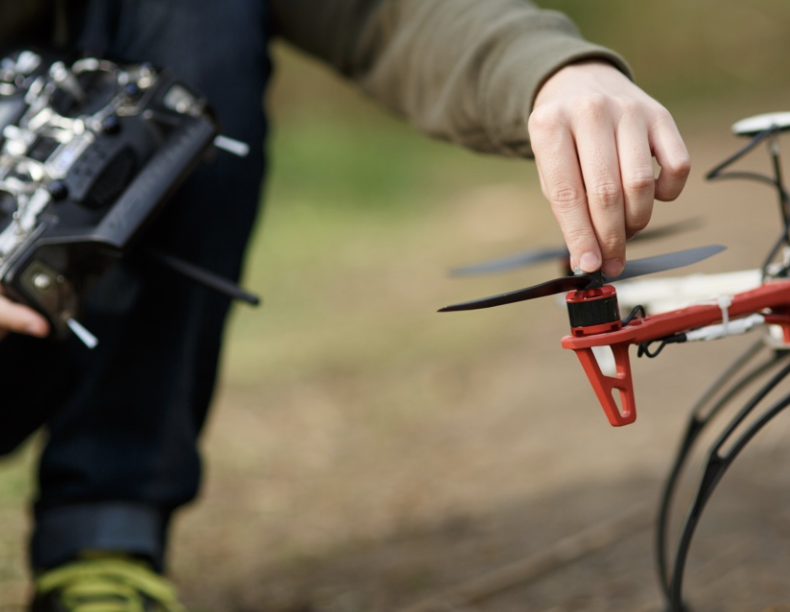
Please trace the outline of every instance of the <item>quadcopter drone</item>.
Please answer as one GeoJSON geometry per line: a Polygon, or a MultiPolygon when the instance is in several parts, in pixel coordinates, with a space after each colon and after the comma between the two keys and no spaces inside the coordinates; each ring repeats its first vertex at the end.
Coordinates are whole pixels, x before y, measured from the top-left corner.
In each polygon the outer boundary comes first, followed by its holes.
{"type": "MultiPolygon", "coordinates": [[[[693,277],[632,280],[636,277],[693,264],[722,251],[725,247],[714,245],[628,262],[622,274],[616,278],[600,273],[572,273],[528,288],[448,306],[439,311],[448,312],[488,308],[567,292],[565,300],[572,332],[562,339],[562,346],[576,354],[611,425],[622,426],[635,422],[636,406],[629,357],[630,345],[638,346],[637,356],[656,357],[667,344],[719,339],[762,328],[768,331],[727,369],[694,406],[664,488],[659,507],[655,541],[658,579],[668,612],[686,612],[682,594],[684,570],[691,542],[703,510],[728,467],[761,429],[790,404],[790,393],[772,401],[768,395],[790,376],[790,210],[790,199],[782,178],[778,134],[790,130],[790,112],[759,115],[735,123],[731,130],[751,141],[706,174],[708,179],[750,179],[769,185],[777,192],[783,231],[770,250],[761,269],[693,277]],[[681,528],[670,572],[668,536],[671,507],[678,481],[696,441],[716,416],[753,385],[758,388],[724,426],[707,453],[698,488],[681,528]],[[725,170],[763,142],[767,142],[774,176],[750,172],[725,170]],[[771,400],[763,412],[749,422],[749,415],[771,400]],[[754,361],[767,351],[768,355],[754,365],[754,361]]],[[[568,268],[569,256],[565,248],[546,248],[454,270],[457,275],[486,273],[557,258],[568,268]]],[[[683,229],[682,225],[669,228],[671,232],[683,229]]]]}
{"type": "MultiPolygon", "coordinates": [[[[248,152],[245,144],[218,134],[218,123],[206,101],[174,74],[146,63],[124,64],[95,57],[79,58],[73,61],[43,52],[21,50],[0,59],[0,287],[13,299],[34,308],[49,320],[53,338],[62,339],[73,333],[91,349],[99,341],[78,322],[85,296],[99,275],[134,246],[151,219],[163,208],[176,188],[214,146],[243,157],[248,152]]],[[[258,299],[229,281],[168,254],[146,248],[145,255],[172,270],[220,292],[257,305],[258,299]]]]}
{"type": "MultiPolygon", "coordinates": [[[[488,308],[568,292],[565,298],[571,329],[570,335],[562,339],[562,346],[576,353],[606,415],[613,426],[624,426],[636,420],[636,406],[628,352],[630,345],[639,346],[639,356],[655,357],[666,344],[715,339],[744,333],[762,325],[778,326],[782,333],[779,341],[790,345],[790,281],[787,277],[789,261],[770,265],[779,252],[790,259],[790,236],[788,229],[790,206],[777,164],[777,178],[758,177],[774,185],[780,191],[780,203],[784,224],[781,239],[772,250],[762,272],[747,271],[722,286],[722,277],[703,284],[702,292],[709,292],[711,287],[723,287],[731,292],[717,296],[716,300],[658,313],[649,313],[643,304],[635,304],[629,315],[622,319],[616,283],[644,275],[670,270],[697,263],[724,250],[725,246],[711,245],[648,258],[629,261],[620,275],[614,278],[599,271],[590,273],[578,272],[515,291],[442,307],[439,312],[453,312],[488,308]],[[614,358],[614,371],[604,362],[603,351],[596,350],[607,346],[614,358]]],[[[777,113],[750,118],[732,126],[736,134],[753,137],[748,146],[710,172],[708,178],[757,177],[746,173],[721,173],[725,168],[765,139],[773,139],[778,132],[790,129],[790,113],[777,113]]],[[[569,259],[565,248],[549,248],[522,253],[505,258],[454,270],[455,275],[468,275],[497,271],[549,259],[569,259]]],[[[641,286],[624,286],[628,304],[637,302],[642,294],[651,293],[651,283],[644,280],[641,286]]],[[[658,236],[682,229],[681,223],[658,231],[658,236]]],[[[667,291],[666,281],[659,281],[660,291],[667,291]]]]}

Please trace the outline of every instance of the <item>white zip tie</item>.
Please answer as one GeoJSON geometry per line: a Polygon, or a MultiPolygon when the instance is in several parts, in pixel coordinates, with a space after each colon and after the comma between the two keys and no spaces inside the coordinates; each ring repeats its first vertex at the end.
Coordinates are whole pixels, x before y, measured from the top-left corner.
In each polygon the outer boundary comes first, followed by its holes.
{"type": "Polygon", "coordinates": [[[717,304],[721,310],[722,316],[722,321],[723,331],[724,335],[728,335],[729,323],[729,308],[732,304],[733,299],[732,296],[725,295],[717,297],[717,304]]]}
{"type": "Polygon", "coordinates": [[[729,312],[729,308],[732,304],[734,298],[730,295],[722,295],[712,300],[696,302],[694,305],[715,305],[719,307],[722,317],[722,324],[725,334],[730,322],[729,312]]]}

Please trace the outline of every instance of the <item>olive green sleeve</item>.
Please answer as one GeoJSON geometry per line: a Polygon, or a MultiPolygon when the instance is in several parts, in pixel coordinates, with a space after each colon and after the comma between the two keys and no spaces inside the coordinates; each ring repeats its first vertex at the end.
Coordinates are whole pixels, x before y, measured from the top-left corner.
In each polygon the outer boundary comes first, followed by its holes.
{"type": "Polygon", "coordinates": [[[513,156],[531,156],[527,122],[536,93],[544,81],[563,65],[586,59],[607,60],[629,75],[628,65],[615,53],[584,41],[574,25],[560,13],[540,9],[525,0],[272,0],[278,34],[308,53],[322,59],[390,109],[403,116],[425,133],[478,151],[513,156]]]}

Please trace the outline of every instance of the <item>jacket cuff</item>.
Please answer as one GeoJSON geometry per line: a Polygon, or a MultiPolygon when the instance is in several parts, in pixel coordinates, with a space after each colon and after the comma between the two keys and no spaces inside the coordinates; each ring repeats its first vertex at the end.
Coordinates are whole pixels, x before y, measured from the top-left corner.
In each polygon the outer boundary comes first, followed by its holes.
{"type": "Polygon", "coordinates": [[[521,31],[511,35],[511,41],[504,44],[502,49],[480,90],[482,98],[478,101],[482,112],[485,134],[480,134],[481,140],[474,148],[510,156],[531,157],[532,153],[527,128],[527,123],[537,94],[544,83],[561,68],[580,61],[597,60],[610,63],[631,79],[632,75],[631,69],[622,57],[610,50],[583,40],[572,25],[558,14],[550,12],[542,18],[544,27],[530,32],[521,31]],[[555,22],[552,27],[546,27],[551,21],[555,22]]]}

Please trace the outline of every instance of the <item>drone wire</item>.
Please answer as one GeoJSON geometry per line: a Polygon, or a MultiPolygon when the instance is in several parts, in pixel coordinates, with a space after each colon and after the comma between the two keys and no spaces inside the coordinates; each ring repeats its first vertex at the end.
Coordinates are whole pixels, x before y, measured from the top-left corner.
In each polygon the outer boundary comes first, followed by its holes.
{"type": "Polygon", "coordinates": [[[643,342],[638,345],[637,357],[641,358],[641,357],[645,356],[649,358],[654,358],[658,356],[663,350],[667,343],[663,340],[655,351],[651,353],[649,347],[652,341],[650,342],[643,342]]]}
{"type": "Polygon", "coordinates": [[[631,311],[621,322],[622,326],[625,327],[632,321],[636,318],[637,314],[641,316],[638,318],[644,318],[646,315],[646,311],[643,305],[636,305],[631,311]]]}
{"type": "Polygon", "coordinates": [[[650,358],[655,358],[661,353],[667,344],[678,343],[682,343],[687,341],[687,337],[685,333],[678,333],[666,337],[643,342],[638,345],[637,357],[641,358],[643,356],[650,358]],[[656,342],[661,342],[656,350],[651,352],[649,346],[656,342]]]}
{"type": "Polygon", "coordinates": [[[669,514],[677,484],[686,461],[699,435],[733,398],[756,379],[789,355],[789,351],[773,351],[768,359],[755,367],[733,382],[734,377],[765,349],[765,342],[761,338],[739,356],[737,360],[725,370],[700,398],[692,409],[673,464],[665,483],[658,512],[655,537],[656,565],[660,584],[666,600],[669,601],[670,583],[667,560],[668,556],[668,546],[667,537],[669,522],[669,514]],[[702,412],[714,399],[728,383],[732,383],[720,396],[703,417],[702,412]]]}
{"type": "Polygon", "coordinates": [[[728,453],[720,454],[721,448],[754,408],[790,374],[790,364],[788,364],[755,394],[731,421],[710,449],[697,492],[688,513],[681,532],[670,586],[669,601],[671,612],[682,612],[684,608],[682,602],[682,591],[683,575],[691,541],[703,509],[726,471],[746,445],[766,424],[790,404],[790,394],[786,395],[771,406],[747,428],[745,432],[735,441],[728,453]]]}

